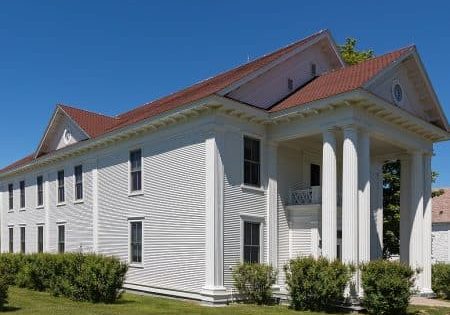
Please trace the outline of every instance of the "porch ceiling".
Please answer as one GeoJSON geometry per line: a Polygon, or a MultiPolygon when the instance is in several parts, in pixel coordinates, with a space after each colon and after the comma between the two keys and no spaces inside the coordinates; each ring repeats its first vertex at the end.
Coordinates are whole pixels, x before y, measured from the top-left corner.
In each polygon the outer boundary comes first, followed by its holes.
{"type": "MultiPolygon", "coordinates": [[[[320,134],[310,136],[282,141],[281,145],[285,145],[289,147],[318,153],[322,153],[322,135],[320,134]]],[[[384,156],[401,155],[406,153],[406,149],[378,138],[371,136],[371,156],[376,157],[384,156]]],[[[338,133],[337,137],[338,145],[343,142],[342,135],[338,133]]],[[[339,145],[338,146],[339,151],[339,145]]]]}

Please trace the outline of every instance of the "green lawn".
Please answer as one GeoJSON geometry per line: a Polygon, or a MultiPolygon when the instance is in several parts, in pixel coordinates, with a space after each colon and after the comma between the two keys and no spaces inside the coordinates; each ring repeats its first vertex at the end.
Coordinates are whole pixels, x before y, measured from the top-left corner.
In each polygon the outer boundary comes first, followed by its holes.
{"type": "MultiPolygon", "coordinates": [[[[250,314],[274,315],[278,314],[315,315],[320,313],[300,312],[293,311],[284,306],[262,307],[243,305],[235,305],[224,307],[213,308],[200,306],[196,303],[180,301],[177,300],[135,295],[126,293],[118,303],[111,305],[74,302],[64,298],[56,298],[46,293],[37,292],[13,287],[10,291],[9,305],[6,310],[6,314],[55,315],[93,314],[97,315],[101,314],[108,315],[125,314],[129,315],[140,314],[192,314],[213,315],[228,314],[237,315],[250,314]]],[[[445,315],[450,314],[450,309],[436,309],[422,307],[411,309],[411,314],[445,315]]]]}

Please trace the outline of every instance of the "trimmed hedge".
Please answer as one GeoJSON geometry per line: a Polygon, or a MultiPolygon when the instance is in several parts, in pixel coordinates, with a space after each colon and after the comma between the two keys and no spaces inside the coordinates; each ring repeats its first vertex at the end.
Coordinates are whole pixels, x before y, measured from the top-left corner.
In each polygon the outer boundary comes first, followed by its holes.
{"type": "Polygon", "coordinates": [[[435,293],[439,296],[450,300],[450,264],[442,263],[437,263],[432,266],[432,288],[435,293]]]}
{"type": "Polygon", "coordinates": [[[270,304],[272,301],[272,286],[275,284],[277,276],[277,271],[272,266],[264,264],[257,264],[241,263],[233,272],[234,285],[243,299],[249,303],[255,303],[260,305],[265,304],[270,304]]]}
{"type": "Polygon", "coordinates": [[[363,304],[367,309],[370,314],[406,314],[406,310],[409,304],[410,298],[414,292],[413,290],[415,273],[410,266],[397,262],[382,260],[368,262],[368,263],[361,266],[361,273],[362,286],[364,290],[363,304]]]}
{"type": "Polygon", "coordinates": [[[8,295],[8,291],[9,285],[6,280],[5,277],[1,276],[0,277],[0,310],[3,309],[4,305],[7,303],[8,295]]]}
{"type": "Polygon", "coordinates": [[[9,284],[40,291],[48,291],[57,296],[61,295],[79,301],[114,303],[120,296],[128,266],[115,258],[94,254],[68,253],[65,254],[33,254],[29,255],[15,254],[4,254],[0,255],[0,275],[5,275],[6,281],[9,284]]]}
{"type": "Polygon", "coordinates": [[[284,268],[286,275],[286,281],[291,299],[291,307],[297,310],[310,310],[315,311],[326,310],[339,303],[344,299],[344,291],[351,278],[352,267],[346,265],[338,261],[330,261],[322,257],[316,259],[312,257],[299,258],[290,261],[284,268]]]}

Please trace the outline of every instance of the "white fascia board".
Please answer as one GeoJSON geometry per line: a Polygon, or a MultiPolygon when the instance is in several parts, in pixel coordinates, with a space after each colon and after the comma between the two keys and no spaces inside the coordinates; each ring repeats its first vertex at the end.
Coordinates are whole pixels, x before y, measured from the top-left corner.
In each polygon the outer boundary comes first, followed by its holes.
{"type": "Polygon", "coordinates": [[[235,82],[221,90],[216,94],[221,95],[225,95],[246,83],[261,75],[274,67],[278,65],[297,54],[302,51],[303,51],[317,43],[321,40],[325,38],[329,39],[328,33],[326,31],[322,31],[316,38],[310,41],[288,53],[287,53],[256,71],[253,72],[241,79],[235,82]]]}
{"type": "MultiPolygon", "coordinates": [[[[25,165],[0,174],[0,178],[4,178],[28,168],[44,164],[50,161],[60,159],[77,154],[77,153],[95,148],[119,138],[130,133],[134,133],[147,128],[156,122],[200,108],[207,106],[223,106],[225,102],[226,98],[210,96],[184,106],[144,120],[132,125],[123,127],[119,129],[93,139],[82,141],[66,147],[62,148],[47,156],[43,156],[25,165]]],[[[256,114],[256,109],[250,108],[246,105],[235,102],[233,102],[233,106],[240,110],[246,110],[250,113],[256,114]]],[[[260,110],[259,115],[260,115],[264,112],[260,110]]]]}
{"type": "Polygon", "coordinates": [[[373,94],[368,91],[362,89],[358,89],[353,93],[359,94],[362,98],[372,102],[377,105],[382,107],[386,110],[394,114],[405,117],[407,119],[418,126],[426,130],[439,135],[442,137],[439,141],[445,141],[450,139],[450,133],[438,127],[415,116],[403,109],[392,104],[377,96],[373,94]]]}
{"type": "Polygon", "coordinates": [[[51,118],[49,124],[48,124],[43,136],[40,141],[37,149],[35,153],[34,158],[37,158],[39,154],[41,151],[42,147],[45,142],[50,131],[54,124],[54,122],[59,112],[63,113],[72,123],[80,129],[85,136],[89,139],[91,138],[84,129],[79,126],[72,118],[72,117],[65,112],[61,107],[61,106],[57,105],[56,109],[55,109],[51,118]]]}

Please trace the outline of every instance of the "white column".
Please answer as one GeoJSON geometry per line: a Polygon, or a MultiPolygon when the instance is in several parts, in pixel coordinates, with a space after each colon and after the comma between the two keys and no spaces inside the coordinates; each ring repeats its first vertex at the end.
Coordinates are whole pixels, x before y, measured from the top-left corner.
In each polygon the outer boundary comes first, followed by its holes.
{"type": "Polygon", "coordinates": [[[411,183],[410,178],[411,172],[410,168],[411,164],[409,156],[401,159],[400,172],[400,261],[406,264],[409,264],[410,225],[410,205],[411,183]]]}
{"type": "Polygon", "coordinates": [[[93,223],[93,251],[97,254],[99,250],[98,245],[98,220],[99,216],[98,201],[98,160],[96,159],[92,161],[92,202],[93,220],[92,225],[93,223]]]}
{"type": "MultiPolygon", "coordinates": [[[[358,262],[358,171],[359,167],[358,154],[358,132],[356,127],[350,125],[343,128],[344,133],[343,148],[342,192],[342,262],[357,266],[358,262]]],[[[352,304],[357,297],[359,292],[359,286],[358,275],[355,274],[352,281],[353,283],[348,288],[346,293],[347,297],[351,299],[352,304]]]]}
{"type": "Polygon", "coordinates": [[[358,157],[357,148],[358,144],[357,129],[353,126],[347,126],[344,128],[343,157],[342,210],[342,258],[343,262],[348,263],[357,264],[358,260],[358,157]]]}
{"type": "MultiPolygon", "coordinates": [[[[413,151],[411,158],[411,176],[410,180],[411,184],[411,192],[410,199],[411,203],[410,222],[410,228],[409,261],[410,266],[414,269],[423,268],[423,211],[424,207],[423,200],[424,177],[423,164],[423,154],[419,151],[413,151]]],[[[416,285],[417,289],[421,290],[423,274],[421,273],[417,276],[416,285]]]]}
{"type": "Polygon", "coordinates": [[[371,169],[371,234],[371,260],[374,260],[382,258],[383,252],[383,163],[380,161],[373,161],[371,169]]]}
{"type": "Polygon", "coordinates": [[[327,130],[323,132],[323,151],[322,174],[322,255],[331,260],[336,259],[337,255],[337,195],[336,144],[336,137],[333,130],[327,130]]]}
{"type": "Polygon", "coordinates": [[[370,192],[371,188],[370,183],[370,139],[368,131],[364,130],[359,133],[359,147],[357,151],[358,157],[358,179],[359,189],[358,196],[359,194],[358,209],[358,227],[359,231],[358,236],[358,262],[363,263],[370,261],[370,230],[371,213],[370,202],[370,192]]]}
{"type": "Polygon", "coordinates": [[[423,268],[422,275],[423,273],[422,284],[422,294],[433,294],[431,287],[431,250],[432,242],[431,238],[432,230],[432,201],[431,194],[432,192],[431,187],[432,183],[431,172],[431,153],[429,153],[424,155],[424,202],[423,225],[423,268]]]}
{"type": "Polygon", "coordinates": [[[224,171],[221,155],[223,151],[224,135],[222,130],[218,130],[211,133],[205,143],[206,185],[206,216],[205,220],[206,238],[206,274],[205,285],[202,291],[203,300],[209,303],[222,302],[226,297],[226,289],[223,285],[223,193],[224,171]]]}
{"type": "Polygon", "coordinates": [[[48,173],[43,177],[44,179],[44,210],[45,214],[44,243],[44,251],[46,252],[50,252],[52,247],[55,248],[57,244],[51,244],[54,246],[51,246],[50,241],[50,229],[51,231],[50,222],[50,197],[51,179],[50,173],[48,173]]]}
{"type": "Polygon", "coordinates": [[[268,179],[267,189],[268,191],[267,197],[268,225],[268,240],[269,238],[268,251],[268,261],[274,268],[278,267],[278,204],[277,177],[277,154],[278,149],[276,143],[268,143],[267,147],[268,179]]]}

